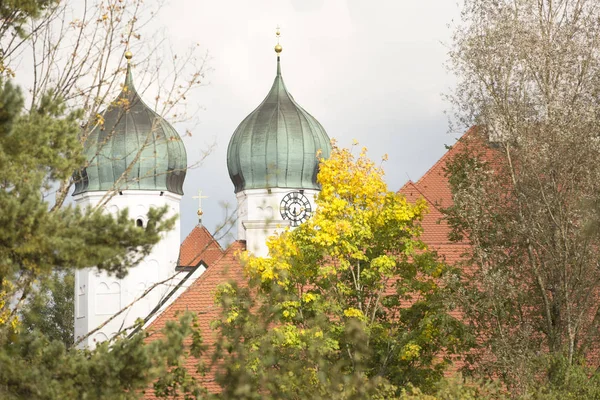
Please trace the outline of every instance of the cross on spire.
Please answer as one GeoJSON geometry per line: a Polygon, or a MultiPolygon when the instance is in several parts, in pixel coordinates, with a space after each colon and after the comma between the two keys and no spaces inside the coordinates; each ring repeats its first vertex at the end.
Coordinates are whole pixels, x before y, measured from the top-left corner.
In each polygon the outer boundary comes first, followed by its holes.
{"type": "Polygon", "coordinates": [[[202,207],[202,199],[205,199],[209,197],[207,196],[202,196],[202,190],[198,190],[198,196],[194,196],[191,198],[196,199],[198,199],[198,208],[197,212],[199,224],[200,223],[201,225],[203,212],[202,207]]]}

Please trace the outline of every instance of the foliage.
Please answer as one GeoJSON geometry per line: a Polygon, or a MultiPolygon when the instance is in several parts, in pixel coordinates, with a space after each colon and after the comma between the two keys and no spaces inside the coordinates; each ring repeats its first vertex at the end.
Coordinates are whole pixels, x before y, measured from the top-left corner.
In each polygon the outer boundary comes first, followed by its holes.
{"type": "Polygon", "coordinates": [[[410,387],[402,392],[398,400],[453,400],[457,399],[466,400],[500,400],[509,398],[505,391],[495,383],[478,380],[474,380],[468,379],[464,380],[459,376],[455,376],[448,378],[444,378],[437,383],[433,395],[425,394],[419,389],[414,387],[410,387]]]}
{"type": "Polygon", "coordinates": [[[455,271],[437,259],[418,238],[421,229],[419,222],[427,209],[424,200],[412,205],[401,195],[388,191],[383,179],[383,171],[367,158],[365,149],[355,158],[350,151],[334,147],[331,158],[322,162],[318,177],[322,190],[316,199],[317,209],[311,219],[293,230],[271,238],[268,243],[270,258],[260,258],[245,254],[245,269],[250,281],[249,290],[225,283],[219,288],[218,299],[223,307],[223,318],[215,323],[221,334],[217,354],[224,366],[224,373],[218,377],[226,398],[264,398],[268,393],[279,398],[325,397],[338,398],[376,398],[384,393],[393,393],[411,383],[427,390],[432,388],[451,361],[450,357],[468,344],[468,336],[462,324],[452,316],[445,300],[452,292],[451,286],[444,284],[446,277],[454,277],[455,271]]]}
{"type": "Polygon", "coordinates": [[[56,5],[59,0],[10,0],[4,1],[0,4],[0,18],[3,22],[0,26],[0,36],[4,37],[9,34],[23,36],[27,34],[23,27],[31,18],[39,17],[43,12],[56,5]]]}
{"type": "Polygon", "coordinates": [[[600,376],[598,372],[584,365],[578,364],[570,364],[567,358],[558,356],[559,357],[545,357],[543,360],[543,366],[547,372],[541,381],[539,380],[529,388],[527,394],[522,398],[527,399],[543,400],[541,399],[556,400],[596,399],[600,398],[600,376]]]}
{"type": "Polygon", "coordinates": [[[482,349],[475,365],[482,374],[503,379],[515,393],[523,393],[546,372],[539,355],[549,352],[552,357],[562,357],[572,367],[598,350],[600,276],[598,270],[600,243],[594,224],[596,212],[593,206],[600,192],[599,142],[598,137],[600,54],[597,38],[600,32],[600,10],[597,1],[505,0],[465,0],[461,25],[456,27],[450,65],[458,77],[457,90],[450,98],[455,107],[456,121],[466,127],[476,125],[457,146],[456,157],[447,164],[447,171],[455,205],[445,210],[455,240],[470,244],[466,264],[475,267],[465,280],[467,287],[460,299],[461,307],[478,333],[482,349]]]}
{"type": "Polygon", "coordinates": [[[31,113],[21,114],[23,101],[19,90],[7,82],[0,84],[0,190],[0,226],[11,228],[0,231],[0,287],[6,290],[9,281],[12,293],[20,292],[22,300],[28,295],[35,280],[49,276],[52,272],[65,268],[78,269],[95,265],[100,269],[123,276],[128,268],[140,261],[160,238],[160,233],[173,227],[174,220],[160,221],[166,210],[152,210],[149,214],[149,224],[143,231],[132,224],[125,210],[115,219],[96,210],[81,210],[71,206],[52,210],[40,193],[57,180],[66,179],[81,163],[81,146],[77,138],[76,114],[63,115],[64,108],[57,102],[49,102],[31,113]]]}
{"type": "MultiPolygon", "coordinates": [[[[85,126],[86,114],[103,104],[100,83],[89,85],[93,89],[81,90],[87,64],[78,62],[85,35],[79,35],[80,42],[42,47],[36,40],[53,40],[51,24],[83,29],[92,25],[60,20],[59,5],[64,11],[68,5],[51,0],[1,1],[0,12],[3,17],[0,31],[2,47],[0,81],[0,398],[7,399],[104,399],[137,399],[154,384],[155,395],[166,397],[177,393],[198,398],[203,396],[184,366],[187,354],[199,357],[204,350],[195,319],[186,313],[178,322],[169,322],[158,339],[146,344],[146,332],[118,338],[98,345],[93,351],[72,348],[72,278],[75,270],[94,267],[120,279],[147,255],[165,232],[174,227],[175,218],[165,219],[166,208],[149,210],[147,224],[142,230],[129,218],[126,209],[114,217],[97,209],[84,209],[62,205],[70,187],[72,173],[83,165],[81,125],[85,126]],[[26,42],[39,57],[40,46],[47,51],[34,65],[42,75],[34,74],[36,79],[28,93],[32,103],[26,108],[24,95],[9,79],[15,73],[5,66],[20,63],[18,48],[26,42]],[[90,96],[94,91],[93,107],[83,101],[75,107],[67,101],[85,93],[90,96]],[[60,57],[53,51],[67,51],[68,57],[60,57]],[[56,64],[68,59],[66,69],[56,64]],[[56,80],[55,73],[64,74],[56,80]],[[24,26],[33,28],[25,33],[24,26]]],[[[104,25],[106,37],[102,51],[96,51],[101,35],[91,42],[87,60],[109,60],[108,52],[119,38],[109,28],[116,25],[104,25]]],[[[111,18],[120,18],[128,7],[134,20],[137,10],[130,2],[113,2],[111,18]]],[[[106,65],[97,64],[104,74],[108,69],[106,65]]],[[[171,107],[178,99],[169,98],[171,107]]]]}
{"type": "MultiPolygon", "coordinates": [[[[2,293],[0,332],[0,392],[3,398],[81,398],[86,391],[95,390],[89,398],[133,398],[139,394],[135,390],[145,387],[159,374],[148,370],[162,365],[168,360],[173,363],[181,354],[181,345],[170,337],[163,343],[145,346],[141,337],[117,340],[113,345],[105,344],[91,353],[66,348],[63,342],[71,340],[48,324],[50,315],[37,316],[44,293],[39,293],[28,304],[28,310],[24,312],[24,324],[18,324],[18,314],[32,293],[44,288],[61,270],[66,276],[75,269],[96,265],[98,269],[122,276],[148,253],[164,231],[172,228],[174,220],[162,220],[165,209],[149,211],[147,229],[138,229],[124,211],[115,219],[100,212],[68,207],[52,210],[40,193],[55,180],[69,176],[81,159],[75,115],[62,115],[63,109],[59,103],[50,102],[31,113],[21,113],[23,103],[19,90],[8,83],[0,85],[0,226],[4,227],[0,232],[0,286],[2,293]],[[102,381],[102,386],[91,384],[102,381]]],[[[182,325],[177,333],[190,332],[190,327],[182,325]]],[[[60,313],[55,307],[53,312],[60,313]]]]}
{"type": "Polygon", "coordinates": [[[38,282],[32,290],[31,295],[20,314],[21,329],[28,331],[38,330],[44,334],[49,341],[61,341],[67,348],[72,346],[74,342],[74,290],[74,274],[71,270],[66,272],[55,272],[42,281],[38,282]]]}
{"type": "MultiPolygon", "coordinates": [[[[189,347],[184,345],[184,338],[191,336],[195,322],[192,314],[185,314],[177,321],[169,322],[164,331],[165,337],[145,344],[145,333],[139,333],[129,338],[121,337],[111,343],[105,342],[92,351],[83,351],[65,348],[64,344],[57,340],[50,340],[39,332],[21,332],[11,343],[1,342],[0,361],[0,397],[7,400],[16,399],[138,399],[155,379],[162,378],[157,383],[157,393],[168,393],[178,386],[182,378],[166,373],[172,368],[178,369],[184,361],[184,355],[189,347]]],[[[192,354],[198,355],[203,348],[199,336],[194,336],[196,340],[191,344],[192,354]]],[[[202,392],[197,391],[197,398],[201,398],[202,392]]]]}
{"type": "Polygon", "coordinates": [[[2,45],[2,55],[0,58],[0,76],[15,76],[15,72],[5,63],[5,57],[11,53],[23,43],[29,33],[24,27],[29,22],[40,16],[46,11],[54,9],[58,4],[59,0],[9,0],[0,2],[0,38],[2,45]]]}

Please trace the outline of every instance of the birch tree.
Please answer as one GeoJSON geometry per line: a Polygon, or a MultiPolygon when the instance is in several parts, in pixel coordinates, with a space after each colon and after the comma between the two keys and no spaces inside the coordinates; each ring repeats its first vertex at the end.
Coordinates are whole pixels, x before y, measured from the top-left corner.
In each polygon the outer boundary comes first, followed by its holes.
{"type": "Polygon", "coordinates": [[[468,319],[478,330],[482,348],[476,364],[479,370],[521,389],[541,376],[536,366],[546,353],[554,360],[563,358],[568,365],[590,362],[596,367],[600,321],[600,237],[591,226],[600,189],[600,126],[598,118],[600,114],[600,3],[593,0],[466,0],[463,4],[461,23],[455,28],[449,66],[459,79],[456,89],[449,97],[454,111],[452,129],[459,130],[475,126],[463,139],[463,149],[448,165],[447,171],[455,205],[445,210],[453,230],[453,239],[471,244],[465,265],[472,266],[462,304],[468,319]]]}

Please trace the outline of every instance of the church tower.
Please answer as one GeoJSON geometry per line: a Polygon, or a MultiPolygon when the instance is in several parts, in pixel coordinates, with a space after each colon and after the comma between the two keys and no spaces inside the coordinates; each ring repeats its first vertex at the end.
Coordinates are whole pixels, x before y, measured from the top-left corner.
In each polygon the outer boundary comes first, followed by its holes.
{"type": "MultiPolygon", "coordinates": [[[[330,139],[321,124],[298,104],[286,88],[281,74],[280,55],[283,47],[278,43],[275,47],[277,58],[277,73],[271,89],[262,103],[239,124],[230,141],[227,154],[227,163],[230,177],[233,183],[238,203],[238,239],[245,240],[247,249],[258,256],[267,256],[266,238],[287,226],[296,226],[306,220],[315,208],[315,197],[320,189],[317,179],[319,157],[328,158],[331,151],[330,139]]],[[[279,29],[276,36],[279,40],[279,29]]]]}
{"type": "MultiPolygon", "coordinates": [[[[152,253],[122,279],[99,272],[94,268],[77,271],[75,279],[75,336],[76,340],[103,324],[116,313],[130,304],[155,283],[160,282],[174,275],[180,244],[180,205],[187,164],[186,152],[182,140],[173,127],[144,103],[134,86],[131,68],[131,53],[127,51],[127,74],[121,93],[102,114],[103,121],[92,130],[85,142],[84,151],[88,165],[78,173],[73,195],[76,203],[82,207],[101,208],[114,215],[127,207],[133,223],[143,230],[147,223],[147,213],[150,208],[168,207],[167,217],[178,216],[177,223],[173,230],[164,234],[160,242],[153,248],[152,253]]],[[[150,314],[177,282],[159,285],[143,298],[82,342],[80,346],[92,348],[99,342],[109,339],[121,330],[129,327],[139,318],[143,319],[150,314]]]]}

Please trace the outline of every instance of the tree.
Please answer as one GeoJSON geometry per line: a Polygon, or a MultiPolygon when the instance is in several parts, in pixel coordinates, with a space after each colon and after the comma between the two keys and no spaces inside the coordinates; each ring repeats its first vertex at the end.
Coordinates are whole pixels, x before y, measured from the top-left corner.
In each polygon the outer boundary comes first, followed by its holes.
{"type": "Polygon", "coordinates": [[[74,275],[73,271],[63,271],[61,272],[54,272],[37,284],[41,286],[33,291],[22,311],[20,316],[21,322],[21,329],[29,331],[37,330],[44,333],[49,340],[57,340],[62,342],[67,348],[72,346],[74,342],[74,321],[75,317],[74,308],[74,275]]]}
{"type": "MultiPolygon", "coordinates": [[[[87,130],[97,124],[95,111],[106,105],[104,99],[114,88],[121,69],[111,69],[110,53],[114,55],[118,44],[124,49],[123,37],[116,32],[126,24],[129,28],[124,35],[138,35],[132,26],[138,21],[139,1],[100,1],[87,11],[99,18],[72,22],[62,18],[69,9],[66,3],[42,0],[2,2],[0,12],[3,18],[0,28],[2,48],[0,78],[0,369],[0,397],[9,399],[120,398],[137,398],[154,383],[156,394],[185,393],[199,397],[203,393],[191,384],[192,380],[181,366],[187,354],[199,356],[203,349],[200,335],[194,331],[194,318],[188,314],[168,324],[161,339],[145,344],[146,333],[140,332],[127,337],[121,336],[100,345],[92,351],[75,349],[66,345],[71,339],[64,330],[64,325],[39,314],[48,308],[43,304],[50,289],[68,290],[70,276],[75,270],[95,266],[100,270],[121,277],[147,255],[165,231],[174,228],[174,218],[164,218],[167,209],[151,209],[148,213],[148,222],[144,228],[136,227],[125,209],[113,217],[102,212],[101,208],[82,210],[64,202],[72,182],[72,174],[84,165],[81,140],[87,130]],[[12,81],[16,74],[13,65],[21,61],[24,49],[33,50],[34,82],[25,95],[12,81]],[[62,46],[53,41],[57,25],[67,31],[62,46]],[[91,81],[86,74],[87,61],[97,69],[91,81]],[[73,30],[77,40],[69,43],[73,30]],[[90,29],[95,36],[85,36],[90,29]]],[[[52,311],[67,319],[67,306],[54,297],[52,311]]],[[[168,107],[174,107],[177,98],[168,98],[168,107]]],[[[193,75],[193,82],[187,88],[196,86],[199,78],[193,75]]]]}
{"type": "MultiPolygon", "coordinates": [[[[176,365],[185,350],[180,341],[191,332],[189,317],[182,325],[171,324],[166,340],[148,346],[143,343],[144,334],[139,334],[131,339],[119,339],[111,346],[107,343],[94,352],[84,352],[66,348],[59,338],[48,337],[38,329],[26,330],[19,321],[19,312],[31,293],[38,289],[34,283],[49,279],[53,273],[96,265],[100,269],[120,275],[146,255],[163,231],[172,227],[173,220],[160,220],[166,210],[151,210],[147,229],[136,228],[124,210],[116,219],[97,211],[66,207],[51,211],[40,193],[49,177],[59,179],[69,176],[79,160],[80,144],[77,138],[78,129],[73,115],[62,115],[62,105],[48,101],[44,108],[25,114],[21,113],[23,102],[18,89],[8,83],[3,83],[0,92],[2,116],[0,123],[0,182],[0,226],[6,227],[0,231],[0,292],[2,299],[0,315],[0,392],[3,398],[80,398],[90,391],[97,398],[134,398],[139,394],[135,390],[144,388],[169,365],[176,365]],[[93,385],[97,378],[107,386],[93,385]]],[[[32,318],[26,313],[25,321],[32,318]]]]}
{"type": "MultiPolygon", "coordinates": [[[[23,0],[16,2],[17,1],[3,2],[0,6],[0,18],[2,22],[0,25],[0,38],[2,38],[2,54],[0,68],[0,73],[8,75],[14,75],[14,71],[5,64],[6,58],[11,56],[14,51],[15,53],[24,42],[25,44],[28,33],[24,28],[27,23],[37,18],[45,11],[57,4],[59,0],[23,0]]],[[[41,24],[37,26],[43,26],[43,22],[41,24]]],[[[37,30],[34,27],[33,31],[37,30]]]]}
{"type": "Polygon", "coordinates": [[[316,200],[317,208],[312,217],[293,231],[287,231],[268,240],[269,259],[245,255],[245,270],[249,278],[249,288],[242,288],[230,283],[222,285],[217,294],[223,308],[222,319],[215,323],[219,331],[216,358],[222,369],[216,374],[225,398],[391,398],[410,382],[426,390],[433,387],[451,361],[451,356],[468,344],[468,336],[461,322],[452,316],[446,299],[452,292],[451,285],[444,284],[446,278],[454,277],[455,271],[437,259],[418,238],[421,229],[419,223],[427,208],[423,200],[412,205],[402,196],[388,190],[383,180],[383,170],[367,158],[365,149],[355,158],[350,151],[334,147],[330,159],[321,162],[318,179],[323,188],[316,200]]]}
{"type": "MultiPolygon", "coordinates": [[[[0,75],[18,79],[27,90],[26,110],[37,109],[45,98],[60,99],[68,111],[79,111],[80,140],[83,144],[93,129],[102,123],[101,112],[107,108],[123,86],[126,62],[123,56],[128,49],[136,53],[132,63],[135,68],[137,89],[140,94],[150,87],[152,93],[154,111],[173,122],[189,121],[200,106],[190,112],[186,99],[193,90],[203,85],[208,68],[206,54],[198,54],[199,45],[192,45],[184,54],[176,54],[163,32],[154,27],[149,27],[162,5],[162,1],[124,0],[96,0],[84,3],[52,0],[29,0],[4,3],[0,9],[6,16],[0,28],[0,44],[2,48],[0,75]]],[[[60,186],[43,194],[53,199],[53,208],[59,208],[64,204],[74,179],[70,176],[56,184],[60,186]]],[[[211,144],[203,153],[201,160],[189,167],[198,166],[213,148],[211,144]]],[[[118,189],[108,190],[104,203],[108,202],[118,189]]]]}
{"type": "Polygon", "coordinates": [[[594,205],[600,192],[598,101],[600,68],[600,7],[597,1],[520,0],[516,1],[466,0],[463,8],[462,23],[455,31],[450,63],[459,80],[455,93],[450,96],[459,126],[477,126],[462,140],[461,149],[446,168],[455,204],[445,211],[453,230],[453,238],[471,244],[465,264],[476,267],[465,281],[468,285],[461,305],[478,333],[481,345],[492,353],[482,352],[476,366],[491,376],[502,378],[516,390],[538,384],[541,353],[565,359],[568,366],[584,361],[597,350],[600,313],[599,236],[589,225],[595,216],[594,205]]]}

